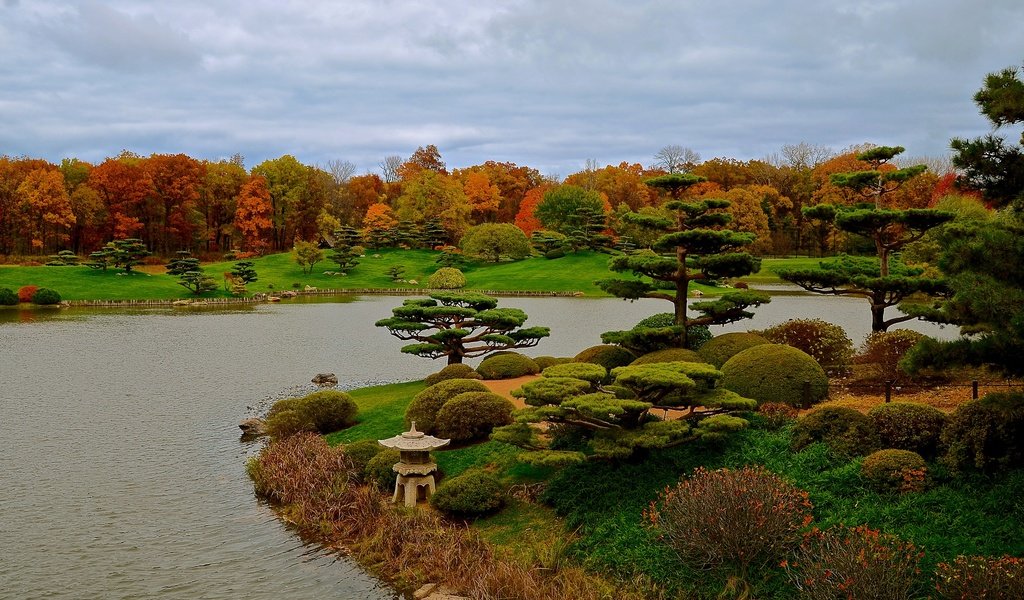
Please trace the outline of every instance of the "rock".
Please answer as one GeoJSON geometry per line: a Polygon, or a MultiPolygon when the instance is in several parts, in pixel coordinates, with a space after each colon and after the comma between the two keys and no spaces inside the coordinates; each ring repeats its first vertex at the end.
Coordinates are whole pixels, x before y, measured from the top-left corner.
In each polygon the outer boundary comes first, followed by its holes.
{"type": "Polygon", "coordinates": [[[268,298],[270,302],[280,302],[281,300],[281,298],[276,296],[271,296],[268,298]]]}
{"type": "Polygon", "coordinates": [[[296,291],[288,290],[280,292],[280,296],[284,298],[293,298],[297,296],[298,294],[296,291]]]}
{"type": "Polygon", "coordinates": [[[317,291],[317,288],[313,286],[306,285],[304,289],[304,291],[308,292],[317,291]]]}
{"type": "Polygon", "coordinates": [[[242,430],[243,436],[255,437],[259,436],[266,435],[265,423],[262,419],[256,418],[247,418],[240,422],[239,427],[242,430]]]}
{"type": "Polygon", "coordinates": [[[181,300],[177,300],[172,303],[173,306],[184,306],[189,305],[193,302],[191,300],[183,299],[181,300]]]}
{"type": "Polygon", "coordinates": [[[431,594],[438,585],[437,583],[427,583],[422,586],[416,590],[413,594],[414,600],[422,600],[431,594]]]}
{"type": "Polygon", "coordinates": [[[335,374],[331,373],[319,373],[311,380],[313,384],[320,386],[335,386],[338,384],[338,380],[335,374]]]}
{"type": "Polygon", "coordinates": [[[414,279],[410,280],[409,279],[408,283],[414,285],[418,285],[418,281],[414,279]]]}

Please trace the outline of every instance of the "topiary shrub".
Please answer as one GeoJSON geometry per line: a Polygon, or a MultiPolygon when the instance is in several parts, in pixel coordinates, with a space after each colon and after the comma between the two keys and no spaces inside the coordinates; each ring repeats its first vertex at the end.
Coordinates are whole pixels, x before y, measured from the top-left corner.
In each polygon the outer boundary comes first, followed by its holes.
{"type": "Polygon", "coordinates": [[[566,255],[565,251],[561,249],[554,249],[544,253],[544,258],[551,260],[555,259],[562,258],[566,255]]]}
{"type": "Polygon", "coordinates": [[[737,470],[723,469],[711,471],[699,466],[689,478],[662,493],[659,500],[645,516],[658,534],[678,555],[684,563],[697,568],[727,567],[744,577],[751,568],[777,564],[801,539],[800,532],[810,522],[812,506],[807,494],[779,476],[760,467],[745,467],[737,470]]]}
{"type": "Polygon", "coordinates": [[[951,563],[939,563],[936,570],[935,589],[940,600],[988,599],[1008,600],[1024,598],[1024,559],[1010,556],[995,557],[973,556],[959,556],[951,563]]]}
{"type": "Polygon", "coordinates": [[[704,362],[704,359],[695,351],[683,348],[669,348],[648,353],[641,356],[633,361],[631,365],[646,364],[664,362],[704,362]]]}
{"type": "Polygon", "coordinates": [[[414,420],[418,430],[427,433],[435,433],[436,415],[445,402],[460,394],[470,392],[485,392],[489,389],[479,381],[472,379],[450,379],[435,384],[418,393],[413,399],[407,408],[405,415],[405,427],[409,428],[414,420]]]}
{"type": "Polygon", "coordinates": [[[515,406],[508,399],[490,392],[469,392],[458,395],[446,402],[437,413],[435,424],[438,437],[451,439],[457,443],[486,438],[495,427],[508,425],[513,422],[512,416],[515,406]]]}
{"type": "Polygon", "coordinates": [[[471,470],[460,475],[444,480],[430,499],[430,504],[437,509],[454,516],[474,516],[486,514],[501,508],[505,501],[505,490],[497,476],[482,470],[471,470]]]}
{"type": "Polygon", "coordinates": [[[948,449],[943,459],[954,471],[969,469],[992,472],[1024,466],[1024,393],[991,393],[982,398],[961,404],[951,416],[941,435],[941,444],[948,449]]]}
{"type": "Polygon", "coordinates": [[[945,413],[931,406],[923,404],[903,402],[893,402],[879,405],[870,410],[868,415],[873,419],[883,447],[908,450],[933,459],[937,454],[942,431],[948,419],[945,413]]]}
{"type": "Polygon", "coordinates": [[[35,291],[31,297],[31,303],[38,305],[55,305],[60,303],[62,299],[58,292],[49,288],[40,288],[35,291]]]}
{"type": "Polygon", "coordinates": [[[742,351],[755,346],[770,343],[767,339],[760,335],[753,333],[729,333],[714,337],[699,348],[698,353],[706,362],[720,368],[731,358],[742,351]]]}
{"type": "Polygon", "coordinates": [[[459,289],[465,287],[467,283],[466,277],[459,269],[452,267],[443,267],[439,269],[428,278],[428,287],[434,289],[459,289]]]}
{"type": "Polygon", "coordinates": [[[375,440],[360,440],[343,446],[344,451],[346,456],[352,464],[352,471],[361,479],[363,478],[368,464],[373,458],[386,449],[375,440]]]}
{"type": "Polygon", "coordinates": [[[31,299],[35,292],[39,289],[38,286],[32,285],[27,285],[19,288],[17,293],[19,301],[23,303],[27,303],[31,302],[31,299]]]}
{"type": "Polygon", "coordinates": [[[573,362],[573,358],[564,357],[540,356],[533,359],[539,367],[541,371],[551,366],[573,362]]]}
{"type": "Polygon", "coordinates": [[[787,404],[770,402],[762,404],[758,407],[758,414],[761,415],[766,427],[771,430],[776,430],[796,420],[798,416],[798,410],[787,404]]]}
{"type": "Polygon", "coordinates": [[[902,600],[911,598],[911,591],[917,580],[918,564],[923,554],[911,543],[863,526],[850,528],[840,525],[824,531],[815,529],[807,534],[791,560],[782,563],[793,585],[797,588],[799,597],[817,599],[855,599],[902,600]]]}
{"type": "Polygon", "coordinates": [[[596,364],[602,366],[609,371],[614,368],[629,365],[636,357],[634,354],[623,348],[613,345],[598,345],[586,349],[582,351],[574,357],[574,362],[582,362],[596,364]]]}
{"type": "Polygon", "coordinates": [[[737,353],[720,368],[723,374],[720,386],[733,391],[744,397],[755,399],[758,403],[779,402],[796,407],[804,407],[817,404],[828,395],[828,377],[820,366],[807,354],[793,347],[775,344],[760,344],[737,353]]]}
{"type": "Polygon", "coordinates": [[[292,398],[276,401],[269,411],[266,420],[267,431],[273,438],[280,438],[304,431],[325,434],[340,430],[353,424],[358,410],[356,403],[348,394],[335,390],[321,390],[300,398],[292,398]]]}
{"type": "Polygon", "coordinates": [[[793,430],[792,446],[794,450],[798,451],[815,442],[823,442],[838,454],[849,457],[868,454],[879,448],[880,442],[872,419],[852,408],[828,406],[816,409],[799,418],[793,430]]]}
{"type": "Polygon", "coordinates": [[[915,452],[899,449],[883,449],[866,456],[861,467],[861,474],[874,490],[884,493],[901,493],[922,492],[927,488],[927,467],[923,458],[915,452]]]}
{"type": "Polygon", "coordinates": [[[606,379],[608,375],[608,371],[598,364],[577,362],[571,362],[558,365],[554,365],[544,370],[543,374],[545,378],[571,378],[586,381],[592,384],[597,384],[606,379]]]}
{"type": "Polygon", "coordinates": [[[397,475],[393,469],[394,465],[400,461],[401,458],[399,450],[389,448],[385,448],[369,460],[363,472],[363,480],[368,484],[376,487],[381,490],[388,491],[394,490],[397,475]]]}
{"type": "Polygon", "coordinates": [[[842,327],[819,319],[792,319],[764,330],[760,334],[772,343],[788,345],[801,350],[814,358],[823,369],[846,370],[854,353],[853,343],[842,327]]]}
{"type": "Polygon", "coordinates": [[[485,379],[492,380],[513,378],[540,373],[540,368],[534,360],[524,355],[512,352],[495,356],[490,356],[483,360],[477,368],[477,372],[485,379]]]}
{"type": "Polygon", "coordinates": [[[0,288],[0,305],[12,306],[19,304],[19,297],[15,292],[8,288],[0,288]]]}
{"type": "Polygon", "coordinates": [[[927,336],[914,331],[903,329],[897,329],[892,331],[872,332],[867,336],[859,354],[855,358],[855,362],[870,366],[869,378],[879,381],[899,381],[908,377],[907,373],[899,366],[900,362],[909,351],[922,339],[927,336]]]}
{"type": "Polygon", "coordinates": [[[429,387],[435,385],[439,382],[454,379],[480,379],[482,378],[471,366],[460,363],[448,365],[438,372],[427,376],[424,380],[425,384],[429,387]]]}

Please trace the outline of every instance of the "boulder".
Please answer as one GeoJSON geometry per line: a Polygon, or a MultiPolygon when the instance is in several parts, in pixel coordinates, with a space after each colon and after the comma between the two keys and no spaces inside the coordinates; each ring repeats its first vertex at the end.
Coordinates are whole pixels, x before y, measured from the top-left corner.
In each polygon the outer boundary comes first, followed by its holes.
{"type": "Polygon", "coordinates": [[[254,437],[261,436],[266,434],[265,423],[261,418],[247,418],[240,422],[239,427],[242,431],[243,436],[250,436],[254,437]]]}
{"type": "Polygon", "coordinates": [[[331,373],[319,373],[311,380],[313,384],[320,386],[334,386],[338,384],[338,380],[335,374],[331,373]]]}

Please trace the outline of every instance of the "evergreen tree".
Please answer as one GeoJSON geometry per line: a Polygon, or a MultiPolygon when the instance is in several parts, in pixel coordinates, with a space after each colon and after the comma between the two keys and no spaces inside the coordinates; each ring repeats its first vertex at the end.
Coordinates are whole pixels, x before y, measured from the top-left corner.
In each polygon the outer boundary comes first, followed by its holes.
{"type": "MultiPolygon", "coordinates": [[[[213,278],[205,274],[203,270],[198,268],[180,274],[178,284],[190,290],[194,295],[198,296],[206,292],[217,289],[217,283],[213,278]]],[[[189,259],[194,260],[199,261],[196,259],[189,259]]]]}
{"type": "Polygon", "coordinates": [[[251,283],[258,280],[253,261],[239,261],[234,264],[230,272],[233,277],[245,284],[251,283]]]}
{"type": "Polygon", "coordinates": [[[107,244],[110,250],[110,255],[111,263],[116,267],[120,267],[124,269],[125,273],[130,273],[134,267],[142,264],[143,259],[151,254],[140,239],[134,238],[129,238],[112,241],[107,244]]]}
{"type": "Polygon", "coordinates": [[[199,265],[199,260],[191,257],[191,251],[183,250],[185,251],[177,251],[175,258],[171,259],[165,267],[168,275],[179,276],[188,271],[197,269],[199,265]]]}

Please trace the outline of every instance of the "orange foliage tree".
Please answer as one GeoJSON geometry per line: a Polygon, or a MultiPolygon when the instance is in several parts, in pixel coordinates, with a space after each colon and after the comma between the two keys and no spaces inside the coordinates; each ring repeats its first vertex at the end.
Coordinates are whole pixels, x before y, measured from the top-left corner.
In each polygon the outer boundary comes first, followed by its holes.
{"type": "Polygon", "coordinates": [[[244,249],[248,252],[260,254],[270,247],[273,228],[273,208],[271,202],[271,198],[266,179],[258,175],[253,177],[241,187],[238,196],[234,222],[236,228],[242,236],[244,249]]]}
{"type": "Polygon", "coordinates": [[[18,187],[19,203],[19,220],[33,253],[57,250],[69,239],[68,231],[75,222],[75,218],[61,172],[52,166],[49,168],[32,170],[18,187]]]}
{"type": "Polygon", "coordinates": [[[463,181],[463,191],[471,210],[471,214],[475,217],[476,222],[493,221],[501,201],[500,190],[493,184],[485,173],[477,171],[466,172],[463,181]]]}
{"type": "Polygon", "coordinates": [[[143,227],[142,219],[144,202],[151,192],[153,182],[149,172],[143,165],[141,159],[127,154],[123,154],[116,158],[109,158],[91,170],[87,185],[97,192],[106,212],[105,232],[107,240],[130,238],[135,237],[143,227]]]}
{"type": "Polygon", "coordinates": [[[530,189],[525,195],[520,205],[519,211],[514,218],[514,224],[518,227],[529,237],[534,231],[544,228],[541,223],[534,213],[537,207],[543,199],[545,193],[553,187],[551,184],[545,184],[540,186],[530,189]]]}

